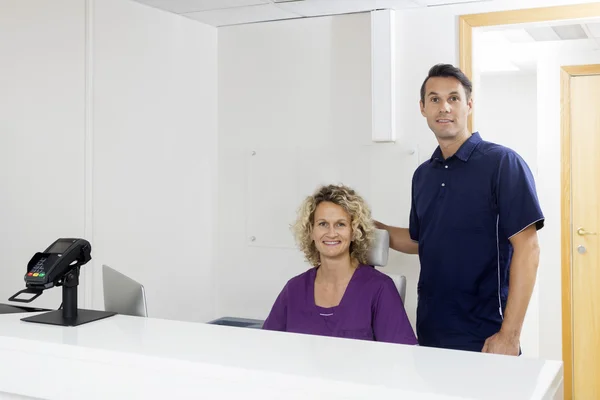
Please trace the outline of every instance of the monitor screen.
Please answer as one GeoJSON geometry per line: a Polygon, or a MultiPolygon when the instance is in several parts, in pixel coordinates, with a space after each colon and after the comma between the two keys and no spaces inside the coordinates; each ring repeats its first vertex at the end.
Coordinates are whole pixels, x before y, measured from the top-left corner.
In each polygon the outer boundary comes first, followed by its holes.
{"type": "Polygon", "coordinates": [[[72,244],[72,242],[70,241],[58,241],[49,249],[48,253],[62,253],[68,249],[72,244]]]}

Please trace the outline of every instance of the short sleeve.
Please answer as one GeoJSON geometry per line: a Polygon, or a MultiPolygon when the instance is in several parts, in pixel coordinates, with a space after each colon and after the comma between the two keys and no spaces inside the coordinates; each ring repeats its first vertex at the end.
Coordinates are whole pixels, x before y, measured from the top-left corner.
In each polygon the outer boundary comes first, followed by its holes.
{"type": "Polygon", "coordinates": [[[273,305],[270,313],[267,318],[263,324],[263,329],[267,330],[282,331],[286,331],[287,327],[288,284],[286,284],[278,296],[273,305]]]}
{"type": "Polygon", "coordinates": [[[415,198],[415,189],[414,191],[415,183],[415,178],[414,176],[412,181],[411,196],[411,205],[409,221],[409,233],[410,237],[413,241],[418,242],[419,240],[419,235],[420,227],[418,218],[417,214],[415,198]]]}
{"type": "Polygon", "coordinates": [[[509,238],[520,232],[531,225],[535,223],[537,231],[544,226],[544,217],[539,202],[532,172],[524,160],[516,152],[507,152],[500,161],[496,186],[496,200],[498,208],[500,223],[505,235],[509,238]]]}
{"type": "Polygon", "coordinates": [[[373,322],[373,330],[376,341],[413,345],[418,343],[413,329],[407,315],[400,295],[391,278],[387,277],[384,281],[378,295],[374,305],[373,322]]]}

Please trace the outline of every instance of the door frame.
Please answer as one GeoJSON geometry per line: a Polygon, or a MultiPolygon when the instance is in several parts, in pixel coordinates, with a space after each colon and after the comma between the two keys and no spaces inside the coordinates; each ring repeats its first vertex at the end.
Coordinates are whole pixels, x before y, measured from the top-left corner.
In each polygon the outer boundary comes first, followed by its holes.
{"type": "Polygon", "coordinates": [[[570,104],[571,78],[579,76],[600,75],[600,64],[562,66],[560,71],[561,97],[561,255],[562,309],[562,334],[563,360],[565,367],[565,399],[571,400],[572,396],[573,368],[573,338],[572,281],[573,247],[572,234],[573,234],[571,194],[572,190],[571,151],[572,138],[570,104]]]}
{"type": "MultiPolygon", "coordinates": [[[[600,73],[600,65],[561,67],[561,186],[562,190],[561,201],[561,260],[562,348],[564,371],[564,400],[571,400],[573,391],[572,306],[571,290],[572,284],[571,209],[571,142],[569,100],[570,80],[571,76],[586,75],[600,73]]],[[[592,3],[513,10],[464,15],[459,16],[459,67],[472,80],[473,66],[473,48],[472,37],[474,28],[482,27],[567,20],[571,19],[600,17],[600,2],[592,3]]],[[[468,129],[473,132],[473,112],[468,119],[468,129]]]]}

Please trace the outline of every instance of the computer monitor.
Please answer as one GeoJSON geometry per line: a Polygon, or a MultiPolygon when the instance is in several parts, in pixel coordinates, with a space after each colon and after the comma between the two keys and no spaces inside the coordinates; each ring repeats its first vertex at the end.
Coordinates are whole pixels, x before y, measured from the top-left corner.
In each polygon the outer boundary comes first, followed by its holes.
{"type": "Polygon", "coordinates": [[[103,265],[103,285],[104,303],[105,311],[110,311],[125,315],[147,317],[147,306],[144,286],[136,281],[116,270],[106,265],[103,265]]]}

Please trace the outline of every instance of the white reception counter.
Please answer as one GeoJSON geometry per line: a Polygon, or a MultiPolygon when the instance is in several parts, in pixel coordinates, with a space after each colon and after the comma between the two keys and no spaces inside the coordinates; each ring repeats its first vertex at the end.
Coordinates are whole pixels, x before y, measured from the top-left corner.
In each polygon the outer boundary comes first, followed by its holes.
{"type": "Polygon", "coordinates": [[[29,314],[0,314],[0,399],[195,399],[394,399],[427,400],[450,399],[562,399],[562,362],[454,351],[305,335],[300,335],[197,323],[123,316],[119,315],[77,327],[52,326],[19,321],[29,314]]]}

